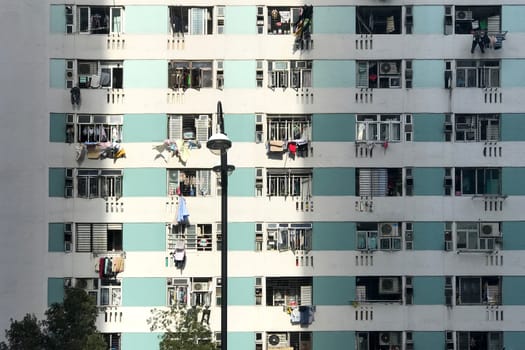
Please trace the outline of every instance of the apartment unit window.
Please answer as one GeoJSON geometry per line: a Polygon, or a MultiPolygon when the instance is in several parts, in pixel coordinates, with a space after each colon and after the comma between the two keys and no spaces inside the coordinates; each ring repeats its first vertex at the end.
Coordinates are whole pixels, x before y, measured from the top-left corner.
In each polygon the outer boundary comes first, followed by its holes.
{"type": "Polygon", "coordinates": [[[213,61],[170,61],[168,65],[168,87],[172,89],[181,89],[185,90],[191,88],[196,89],[213,87],[213,61]]]}
{"type": "Polygon", "coordinates": [[[500,62],[497,60],[458,60],[456,63],[456,87],[476,87],[480,88],[495,87],[500,87],[500,62]]]}
{"type": "Polygon", "coordinates": [[[188,280],[185,278],[167,278],[167,293],[168,299],[167,306],[178,305],[187,305],[188,301],[188,280]]]}
{"type": "Polygon", "coordinates": [[[210,114],[188,114],[186,115],[168,115],[168,138],[171,140],[176,140],[195,141],[204,142],[208,140],[209,136],[211,136],[212,126],[212,119],[210,114]]]}
{"type": "Polygon", "coordinates": [[[212,288],[211,284],[212,280],[211,278],[193,278],[191,285],[191,306],[196,306],[207,307],[211,306],[212,288]]]}
{"type": "Polygon", "coordinates": [[[121,304],[122,296],[121,281],[117,279],[101,279],[100,293],[100,297],[99,306],[120,306],[121,304]]]}
{"type": "Polygon", "coordinates": [[[199,7],[177,6],[169,6],[169,20],[171,33],[176,34],[205,35],[212,34],[213,28],[213,7],[199,7]]]}
{"type": "Polygon", "coordinates": [[[401,245],[402,241],[401,236],[401,223],[383,223],[363,222],[361,223],[357,223],[357,237],[356,246],[357,250],[379,250],[388,251],[401,250],[401,245]]]}
{"type": "Polygon", "coordinates": [[[400,196],[403,194],[402,173],[402,168],[358,168],[356,171],[356,193],[360,196],[400,196]]]}
{"type": "Polygon", "coordinates": [[[268,61],[268,87],[272,89],[277,88],[284,88],[291,87],[295,89],[312,87],[312,60],[294,60],[290,61],[268,61]]]}
{"type": "Polygon", "coordinates": [[[473,251],[490,251],[494,250],[501,240],[501,235],[499,227],[499,223],[459,222],[456,225],[456,247],[458,250],[473,251]]]}
{"type": "Polygon", "coordinates": [[[96,115],[82,114],[76,115],[70,114],[67,116],[66,137],[66,142],[71,143],[75,142],[84,143],[115,142],[121,142],[122,140],[123,115],[96,115]]]}
{"type": "Polygon", "coordinates": [[[122,33],[123,29],[124,7],[106,6],[82,6],[66,5],[65,11],[66,27],[66,32],[71,34],[77,31],[83,34],[99,34],[122,33]],[[74,14],[76,11],[76,17],[74,14]]]}
{"type": "Polygon", "coordinates": [[[386,277],[370,276],[361,276],[356,278],[356,299],[360,302],[402,302],[402,281],[400,276],[390,276],[386,277]]]}
{"type": "Polygon", "coordinates": [[[393,60],[391,61],[357,61],[357,88],[401,88],[401,60],[393,60]]]}
{"type": "Polygon", "coordinates": [[[107,348],[111,350],[120,350],[121,348],[121,334],[119,333],[103,333],[103,335],[106,345],[107,348]]]}
{"type": "Polygon", "coordinates": [[[213,237],[213,224],[195,224],[183,225],[179,224],[177,225],[172,225],[169,227],[167,244],[168,250],[173,251],[176,247],[177,241],[183,241],[186,250],[197,251],[212,251],[213,237]]]}
{"type": "Polygon", "coordinates": [[[188,197],[203,196],[210,195],[211,181],[211,171],[207,169],[167,169],[168,177],[168,195],[172,196],[179,195],[188,197]]]}
{"type": "MultiPolygon", "coordinates": [[[[266,340],[267,342],[267,349],[281,349],[308,350],[312,349],[312,332],[268,332],[266,340]]],[[[256,349],[262,349],[262,344],[256,344],[256,349]]]]}
{"type": "Polygon", "coordinates": [[[455,114],[455,140],[458,141],[474,142],[487,141],[498,141],[500,138],[500,114],[455,114]]]}
{"type": "Polygon", "coordinates": [[[402,332],[386,331],[376,331],[372,332],[356,332],[356,350],[374,350],[378,349],[393,350],[398,350],[402,349],[402,332]]]}
{"type": "Polygon", "coordinates": [[[303,9],[300,7],[270,7],[270,5],[267,9],[268,27],[268,34],[282,35],[285,34],[294,34],[299,29],[295,26],[300,18],[303,9]]]}
{"type": "Polygon", "coordinates": [[[312,305],[312,277],[266,277],[266,306],[287,306],[312,305]]]}
{"type": "Polygon", "coordinates": [[[456,301],[457,305],[470,305],[493,304],[501,304],[502,287],[501,282],[501,278],[497,276],[484,276],[480,277],[474,276],[463,276],[459,277],[456,277],[456,301]]]}
{"type": "Polygon", "coordinates": [[[270,145],[269,152],[282,152],[286,150],[300,157],[306,157],[309,153],[309,143],[311,139],[312,120],[310,115],[268,115],[266,119],[267,121],[267,140],[270,145]]]}
{"type": "Polygon", "coordinates": [[[490,32],[499,32],[501,29],[501,6],[455,6],[455,34],[471,34],[473,29],[478,29],[490,32]]]}
{"type": "Polygon", "coordinates": [[[356,140],[359,141],[381,142],[388,141],[401,141],[401,115],[384,115],[368,114],[366,115],[356,115],[356,140]]]}
{"type": "Polygon", "coordinates": [[[401,34],[402,18],[402,6],[357,6],[356,11],[356,34],[401,34]]]}
{"type": "Polygon", "coordinates": [[[118,197],[122,197],[122,170],[114,169],[78,169],[77,174],[77,195],[81,198],[97,198],[118,197]]]}
{"type": "Polygon", "coordinates": [[[291,196],[305,198],[310,198],[311,194],[312,176],[312,169],[288,168],[290,169],[267,169],[267,196],[277,196],[282,197],[291,196]]]}
{"type": "Polygon", "coordinates": [[[455,191],[456,195],[480,195],[501,194],[501,168],[455,168],[455,191]]]}
{"type": "Polygon", "coordinates": [[[312,248],[312,223],[269,223],[267,226],[267,250],[272,250],[285,251],[290,250],[294,252],[298,250],[305,251],[310,251],[312,248]]]}
{"type": "Polygon", "coordinates": [[[76,252],[83,252],[104,253],[116,251],[121,252],[123,247],[122,243],[123,241],[122,224],[92,223],[76,223],[76,252]]]}
{"type": "Polygon", "coordinates": [[[97,278],[75,278],[75,287],[78,288],[83,289],[94,301],[94,303],[98,305],[98,297],[99,283],[99,279],[97,278]]]}
{"type": "Polygon", "coordinates": [[[78,88],[108,88],[121,89],[123,86],[123,65],[122,61],[93,61],[79,60],[77,64],[78,88]]]}
{"type": "Polygon", "coordinates": [[[461,331],[456,333],[457,339],[457,350],[503,350],[503,333],[497,331],[493,332],[465,331],[461,331]]]}

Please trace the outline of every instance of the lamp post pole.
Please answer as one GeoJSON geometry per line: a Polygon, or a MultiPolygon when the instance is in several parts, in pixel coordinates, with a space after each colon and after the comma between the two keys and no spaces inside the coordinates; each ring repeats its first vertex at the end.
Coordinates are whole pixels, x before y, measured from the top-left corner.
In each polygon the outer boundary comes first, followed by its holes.
{"type": "MultiPolygon", "coordinates": [[[[228,172],[227,149],[222,149],[220,156],[221,195],[221,233],[222,237],[221,244],[221,350],[227,350],[227,328],[228,294],[228,239],[228,226],[228,172]]],[[[220,132],[224,135],[224,122],[221,102],[217,102],[217,111],[220,128],[220,132]]]]}

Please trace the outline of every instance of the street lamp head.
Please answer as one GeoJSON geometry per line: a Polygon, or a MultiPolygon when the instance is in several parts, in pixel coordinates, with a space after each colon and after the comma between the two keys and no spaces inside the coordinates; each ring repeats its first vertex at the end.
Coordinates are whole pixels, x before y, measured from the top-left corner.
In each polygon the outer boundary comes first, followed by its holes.
{"type": "Polygon", "coordinates": [[[232,143],[231,141],[225,134],[221,133],[217,133],[217,134],[212,135],[208,140],[206,144],[207,148],[213,153],[217,155],[219,155],[223,152],[229,151],[227,150],[231,148],[232,143]]]}

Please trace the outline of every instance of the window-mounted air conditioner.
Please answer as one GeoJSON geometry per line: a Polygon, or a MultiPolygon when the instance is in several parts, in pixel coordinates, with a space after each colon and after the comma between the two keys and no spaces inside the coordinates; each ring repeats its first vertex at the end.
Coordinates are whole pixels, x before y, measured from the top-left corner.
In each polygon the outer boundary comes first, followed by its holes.
{"type": "Polygon", "coordinates": [[[268,348],[274,349],[276,348],[280,348],[288,346],[288,342],[287,335],[286,333],[275,333],[271,334],[268,334],[267,340],[268,344],[268,348]]]}
{"type": "Polygon", "coordinates": [[[380,64],[380,73],[383,74],[399,74],[398,67],[397,69],[397,64],[394,62],[383,62],[381,63],[380,64]]]}
{"type": "Polygon", "coordinates": [[[192,286],[192,290],[195,292],[207,292],[209,288],[208,287],[208,283],[206,282],[193,282],[192,286]]]}
{"type": "Polygon", "coordinates": [[[379,338],[380,342],[380,345],[385,346],[391,345],[390,344],[390,333],[388,332],[380,332],[379,338]]]}
{"type": "Polygon", "coordinates": [[[295,64],[295,68],[300,69],[306,69],[307,67],[307,61],[296,61],[295,64]]]}
{"type": "Polygon", "coordinates": [[[472,11],[468,11],[460,10],[455,12],[456,20],[458,20],[471,21],[473,18],[472,11]]]}
{"type": "Polygon", "coordinates": [[[380,224],[379,225],[379,230],[381,235],[384,236],[399,236],[398,223],[382,223],[380,224]]]}
{"type": "Polygon", "coordinates": [[[379,281],[379,292],[382,294],[392,294],[399,293],[400,289],[399,278],[395,277],[381,277],[379,281]]]}
{"type": "Polygon", "coordinates": [[[480,226],[480,236],[483,236],[496,237],[500,236],[499,227],[499,223],[481,223],[480,226]]]}

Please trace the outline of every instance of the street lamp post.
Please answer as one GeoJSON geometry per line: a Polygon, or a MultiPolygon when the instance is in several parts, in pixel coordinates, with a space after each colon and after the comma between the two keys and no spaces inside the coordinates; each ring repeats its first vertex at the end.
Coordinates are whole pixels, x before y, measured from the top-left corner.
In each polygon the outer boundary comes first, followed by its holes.
{"type": "Polygon", "coordinates": [[[213,168],[213,171],[220,172],[221,186],[221,232],[222,236],[221,245],[221,350],[227,350],[227,311],[228,303],[227,299],[228,285],[228,271],[227,267],[228,249],[227,233],[228,217],[228,174],[235,168],[228,165],[227,156],[228,149],[231,148],[231,141],[226,135],[224,131],[224,122],[221,101],[217,102],[217,115],[219,127],[219,133],[212,135],[207,142],[207,147],[214,154],[220,154],[220,165],[213,168]]]}

